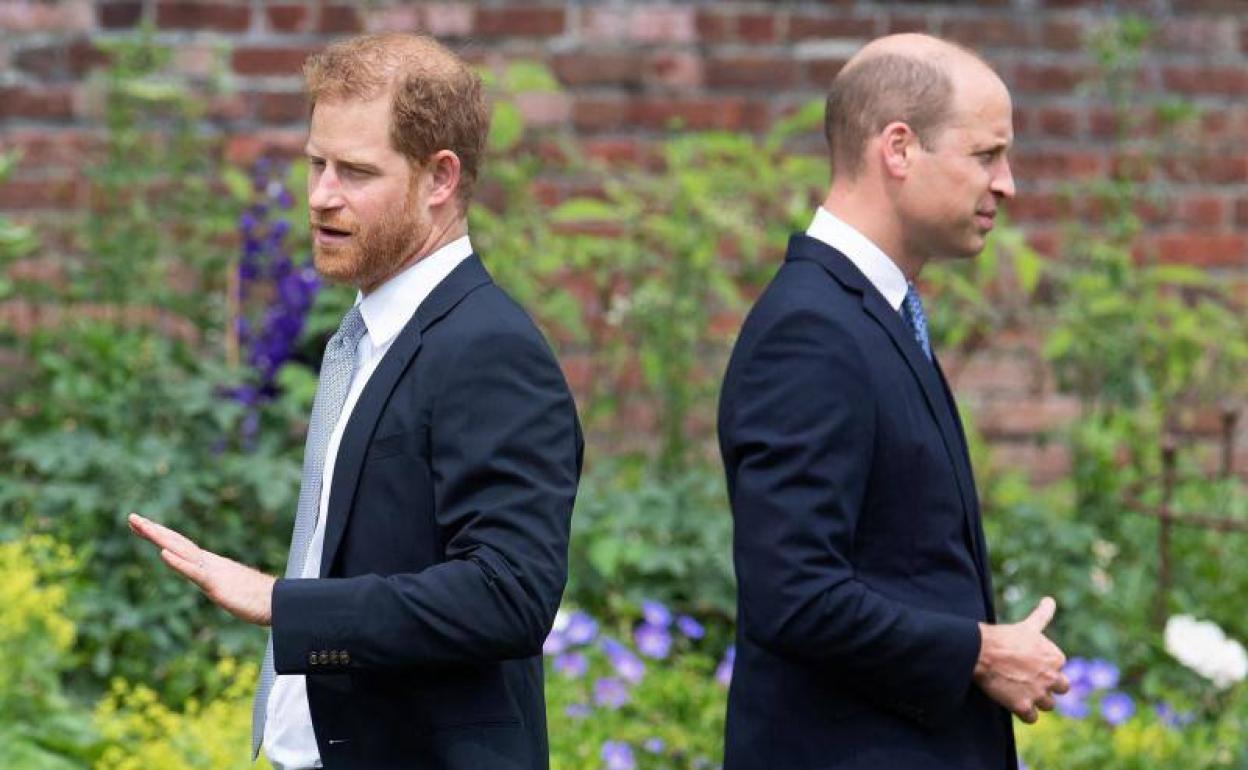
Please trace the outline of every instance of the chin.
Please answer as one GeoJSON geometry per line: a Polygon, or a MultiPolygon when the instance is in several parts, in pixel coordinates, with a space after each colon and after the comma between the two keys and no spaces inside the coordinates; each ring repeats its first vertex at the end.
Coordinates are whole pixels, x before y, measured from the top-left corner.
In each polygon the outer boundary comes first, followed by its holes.
{"type": "Polygon", "coordinates": [[[320,276],[334,283],[345,283],[354,284],[358,267],[358,260],[352,258],[352,254],[347,250],[336,250],[332,253],[328,253],[320,247],[315,247],[313,254],[313,260],[314,268],[320,276]]]}

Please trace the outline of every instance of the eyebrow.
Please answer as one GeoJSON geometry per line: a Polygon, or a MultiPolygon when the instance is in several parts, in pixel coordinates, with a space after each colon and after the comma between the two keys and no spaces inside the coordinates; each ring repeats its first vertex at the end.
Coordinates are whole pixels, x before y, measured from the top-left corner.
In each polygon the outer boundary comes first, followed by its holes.
{"type": "MultiPolygon", "coordinates": [[[[336,160],[339,165],[358,170],[372,172],[376,173],[380,171],[380,167],[370,162],[348,158],[340,158],[336,160]]],[[[324,160],[325,158],[309,146],[305,146],[304,151],[305,156],[314,159],[324,160]]]]}

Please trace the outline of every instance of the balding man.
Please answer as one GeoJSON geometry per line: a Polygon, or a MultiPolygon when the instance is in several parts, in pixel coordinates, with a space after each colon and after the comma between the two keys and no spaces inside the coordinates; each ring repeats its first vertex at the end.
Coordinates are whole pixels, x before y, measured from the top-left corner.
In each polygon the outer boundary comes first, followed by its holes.
{"type": "Polygon", "coordinates": [[[737,655],[728,704],[725,770],[890,770],[1015,768],[1011,712],[1031,723],[1065,688],[1062,652],[1041,633],[1055,609],[1048,598],[1021,624],[995,625],[989,566],[969,459],[956,407],[930,344],[915,279],[929,260],[970,258],[982,249],[1000,205],[1015,193],[1007,156],[1012,140],[1011,101],[1005,85],[981,59],[960,47],[924,35],[898,35],[874,41],[859,52],[836,77],[827,100],[826,131],[834,166],[831,187],[806,234],[793,236],[783,265],[746,320],[725,376],[719,412],[719,434],[735,525],[734,554],[739,587],[737,655]]]}
{"type": "Polygon", "coordinates": [[[358,287],[358,297],[326,349],[307,439],[302,486],[285,580],[278,580],[200,548],[179,534],[141,517],[131,516],[133,531],[160,547],[166,564],[199,586],[217,604],[248,622],[272,626],[254,709],[253,753],[261,746],[277,770],[540,770],[549,766],[540,652],[564,590],[570,518],[580,470],[582,443],[573,401],[549,347],[524,312],[492,282],[467,237],[466,214],[489,126],[479,79],[462,61],[428,37],[390,34],[347,39],[310,58],[304,69],[312,108],[307,145],[309,203],[316,269],[326,277],[358,287]]]}

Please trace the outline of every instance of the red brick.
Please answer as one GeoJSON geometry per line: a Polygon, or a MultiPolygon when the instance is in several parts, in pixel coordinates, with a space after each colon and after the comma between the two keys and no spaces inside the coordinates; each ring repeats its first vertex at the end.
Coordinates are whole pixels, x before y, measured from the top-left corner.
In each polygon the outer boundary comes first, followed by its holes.
{"type": "Polygon", "coordinates": [[[55,131],[26,129],[6,131],[5,149],[18,149],[21,155],[17,169],[40,169],[62,167],[78,169],[86,165],[87,157],[99,143],[87,130],[76,129],[55,131]]]}
{"type": "Polygon", "coordinates": [[[1248,95],[1248,69],[1241,67],[1200,67],[1192,68],[1166,67],[1162,73],[1162,83],[1166,89],[1186,94],[1210,94],[1228,96],[1241,96],[1248,95]]]}
{"type": "Polygon", "coordinates": [[[308,27],[308,10],[305,5],[287,4],[275,4],[266,6],[265,11],[269,27],[275,31],[284,32],[291,32],[306,31],[308,27]]]}
{"type": "Polygon", "coordinates": [[[1228,233],[1216,234],[1192,233],[1163,234],[1157,238],[1157,255],[1161,261],[1169,263],[1178,263],[1201,267],[1248,267],[1248,235],[1228,233]]]}
{"type": "Polygon", "coordinates": [[[742,41],[750,43],[762,43],[773,42],[779,39],[779,18],[774,14],[742,13],[737,19],[737,34],[742,41]]]}
{"type": "Polygon", "coordinates": [[[789,38],[796,40],[815,38],[845,38],[866,40],[876,36],[877,22],[872,18],[828,16],[820,16],[801,14],[796,14],[789,19],[789,38]]]}
{"type": "Polygon", "coordinates": [[[1048,50],[1067,51],[1078,51],[1083,48],[1085,31],[1084,26],[1076,22],[1064,21],[1048,21],[1044,25],[1041,37],[1042,46],[1048,50]]]}
{"type": "Polygon", "coordinates": [[[1031,228],[1027,231],[1026,238],[1027,242],[1033,249],[1050,258],[1056,258],[1061,248],[1062,240],[1061,235],[1056,230],[1045,228],[1031,228]]]}
{"type": "Polygon", "coordinates": [[[648,151],[638,140],[626,138],[590,138],[584,142],[583,149],[588,157],[614,164],[639,164],[648,159],[648,151]]]}
{"type": "Polygon", "coordinates": [[[741,98],[726,97],[722,98],[652,98],[639,100],[632,105],[631,118],[639,126],[652,129],[703,130],[752,130],[760,128],[765,121],[765,108],[741,98]]]}
{"type": "Polygon", "coordinates": [[[793,86],[798,80],[798,63],[790,58],[779,58],[761,55],[744,55],[740,56],[710,58],[705,64],[706,82],[709,87],[727,87],[781,89],[793,86]]]}
{"type": "Polygon", "coordinates": [[[1078,401],[1072,398],[1052,396],[1046,399],[992,400],[976,411],[976,424],[987,438],[1022,438],[1035,436],[1069,424],[1079,416],[1080,408],[1078,401]]]}
{"type": "Polygon", "coordinates": [[[1169,174],[1178,179],[1204,183],[1221,184],[1231,184],[1248,182],[1248,155],[1226,157],[1222,156],[1172,157],[1163,158],[1161,165],[1169,174]]]}
{"type": "Polygon", "coordinates": [[[10,179],[0,183],[0,210],[24,210],[44,208],[69,208],[78,200],[78,186],[74,179],[37,180],[19,179],[10,179]]]}
{"type": "Polygon", "coordinates": [[[1236,200],[1235,209],[1236,224],[1242,228],[1248,228],[1248,199],[1236,200]]]}
{"type": "Polygon", "coordinates": [[[702,60],[698,54],[691,52],[665,50],[651,57],[646,66],[646,81],[672,88],[685,89],[697,88],[704,83],[704,69],[702,60]]]}
{"type": "Polygon", "coordinates": [[[1083,81],[1085,74],[1080,68],[1069,65],[1047,64],[1019,64],[1009,85],[1017,92],[1056,93],[1069,93],[1083,81]]]}
{"type": "Polygon", "coordinates": [[[363,28],[363,22],[356,8],[349,5],[325,5],[320,8],[318,24],[318,31],[324,34],[340,34],[360,32],[363,28]]]}
{"type": "Polygon", "coordinates": [[[74,114],[73,92],[69,87],[55,86],[46,86],[35,88],[15,87],[0,87],[0,118],[26,118],[52,120],[73,118],[74,114]]]}
{"type": "Polygon", "coordinates": [[[159,28],[168,29],[208,30],[238,32],[246,31],[250,24],[250,8],[245,5],[232,5],[216,2],[159,2],[156,7],[156,23],[159,28]]]}
{"type": "Polygon", "coordinates": [[[824,60],[814,60],[807,63],[807,80],[821,91],[826,91],[836,76],[847,62],[843,59],[826,59],[824,60]]]}
{"type": "Polygon", "coordinates": [[[301,156],[306,142],[306,130],[300,129],[291,131],[277,130],[269,130],[248,134],[232,134],[227,141],[223,154],[227,162],[242,165],[250,164],[260,157],[265,156],[281,159],[293,159],[301,156]]]}
{"type": "Polygon", "coordinates": [[[1094,153],[1073,151],[1019,151],[1013,161],[1016,176],[1025,179],[1067,179],[1093,176],[1102,173],[1104,165],[1100,156],[1094,153]]]}
{"type": "MultiPolygon", "coordinates": [[[[1065,477],[1070,473],[1071,463],[1069,452],[1064,444],[1053,442],[1044,443],[1032,441],[1000,441],[990,443],[991,465],[996,468],[1021,470],[1032,483],[1043,485],[1057,481],[1065,477]]],[[[992,516],[996,512],[986,509],[985,516],[992,516]]]]}
{"type": "Polygon", "coordinates": [[[1017,198],[1006,203],[1006,209],[1013,220],[1020,222],[1050,222],[1056,220],[1066,212],[1068,207],[1064,205],[1062,200],[1058,195],[1050,193],[1032,193],[1020,193],[1017,198]]]}
{"type": "Polygon", "coordinates": [[[143,7],[143,2],[102,2],[97,7],[97,16],[100,26],[105,29],[129,28],[137,26],[142,19],[143,7]]]}
{"type": "Polygon", "coordinates": [[[260,120],[267,123],[286,123],[300,121],[306,121],[308,116],[308,104],[306,96],[301,92],[259,92],[251,95],[251,99],[257,106],[257,115],[260,120]]]}
{"type": "Polygon", "coordinates": [[[718,43],[735,40],[737,32],[736,16],[719,10],[701,8],[696,13],[694,20],[694,26],[698,38],[704,42],[718,43]]]}
{"type": "Polygon", "coordinates": [[[586,52],[556,55],[551,62],[553,72],[564,86],[600,85],[639,86],[643,82],[645,71],[642,57],[639,53],[631,51],[612,51],[597,53],[586,52]]]}
{"type": "Polygon", "coordinates": [[[242,47],[235,50],[232,57],[232,66],[235,72],[241,75],[297,75],[301,73],[303,64],[307,57],[318,49],[307,47],[274,48],[266,47],[242,47]]]}
{"type": "Polygon", "coordinates": [[[573,125],[580,131],[595,131],[615,129],[628,121],[630,112],[629,102],[623,98],[601,97],[582,97],[573,102],[572,117],[573,125]]]}
{"type": "Polygon", "coordinates": [[[1228,201],[1221,196],[1202,194],[1195,194],[1187,197],[1180,201],[1178,208],[1180,221],[1185,225],[1216,230],[1221,230],[1228,222],[1228,201]]]}
{"type": "Polygon", "coordinates": [[[1059,108],[1043,108],[1037,111],[1037,124],[1039,133],[1045,136],[1060,137],[1072,137],[1077,133],[1078,125],[1078,115],[1069,109],[1059,108]]]}
{"type": "Polygon", "coordinates": [[[565,28],[565,12],[563,8],[553,7],[516,7],[510,8],[500,7],[498,8],[478,8],[476,15],[476,33],[483,37],[547,37],[562,34],[565,28]]]}
{"type": "Polygon", "coordinates": [[[569,119],[571,112],[570,97],[565,93],[529,92],[515,95],[515,101],[526,126],[537,127],[564,125],[569,119]]]}
{"type": "Polygon", "coordinates": [[[1025,23],[1006,17],[991,16],[991,17],[949,19],[941,28],[942,36],[960,43],[979,49],[997,47],[1024,47],[1032,44],[1033,40],[1025,23]]]}
{"type": "Polygon", "coordinates": [[[1188,19],[1167,19],[1165,23],[1158,25],[1156,33],[1150,43],[1151,48],[1166,51],[1201,54],[1207,56],[1214,54],[1235,54],[1237,49],[1237,28],[1233,19],[1204,17],[1188,19]]]}
{"type": "Polygon", "coordinates": [[[910,32],[929,33],[936,32],[938,25],[932,17],[925,15],[916,16],[903,14],[889,16],[885,21],[885,34],[892,34],[906,33],[910,32]]]}
{"type": "Polygon", "coordinates": [[[25,33],[38,31],[63,33],[68,32],[86,32],[92,27],[95,16],[91,3],[86,0],[61,0],[61,2],[11,2],[0,4],[0,29],[9,32],[25,33]]]}

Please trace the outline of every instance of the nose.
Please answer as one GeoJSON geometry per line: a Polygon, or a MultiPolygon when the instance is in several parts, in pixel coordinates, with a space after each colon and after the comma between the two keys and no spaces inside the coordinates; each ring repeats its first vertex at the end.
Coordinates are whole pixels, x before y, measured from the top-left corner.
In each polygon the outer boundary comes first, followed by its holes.
{"type": "Polygon", "coordinates": [[[1007,199],[1014,199],[1016,190],[1014,180],[1008,159],[1002,156],[1001,160],[993,177],[990,184],[990,190],[998,197],[1007,199]]]}
{"type": "Polygon", "coordinates": [[[308,194],[309,208],[315,210],[327,210],[341,207],[343,204],[340,185],[336,174],[328,164],[318,165],[309,166],[308,179],[308,194]]]}

